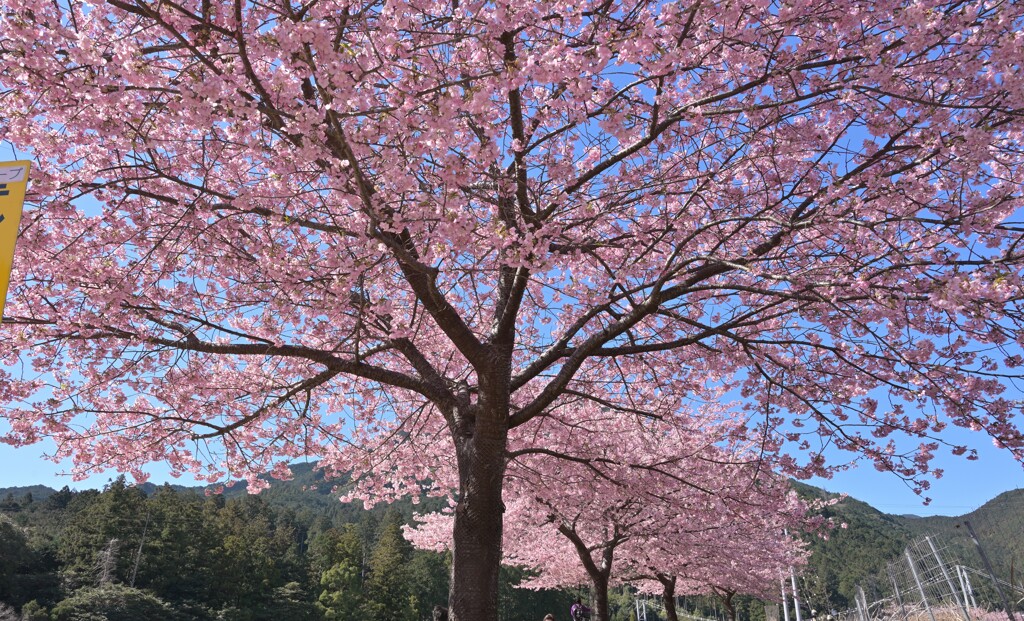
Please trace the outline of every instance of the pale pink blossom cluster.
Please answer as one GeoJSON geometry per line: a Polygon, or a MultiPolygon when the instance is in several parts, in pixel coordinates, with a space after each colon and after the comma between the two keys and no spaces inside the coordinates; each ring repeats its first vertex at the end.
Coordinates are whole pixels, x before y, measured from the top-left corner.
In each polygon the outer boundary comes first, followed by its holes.
{"type": "MultiPolygon", "coordinates": [[[[994,3],[856,2],[825,6],[718,3],[561,3],[417,2],[356,5],[336,0],[294,6],[193,1],[164,6],[128,0],[56,4],[3,0],[2,139],[37,158],[3,342],[8,362],[23,354],[34,366],[2,384],[8,412],[15,444],[49,435],[84,467],[103,465],[136,472],[149,460],[170,460],[175,471],[249,477],[283,459],[379,432],[429,401],[412,347],[449,382],[476,384],[474,366],[434,309],[416,311],[426,290],[410,284],[410,269],[424,269],[469,333],[486,340],[501,295],[500,273],[524,279],[515,338],[516,404],[537,400],[571,351],[609,331],[634,345],[604,344],[669,390],[695,373],[740,384],[771,432],[792,416],[837,447],[865,453],[881,468],[914,480],[928,474],[931,441],[914,457],[875,440],[895,431],[936,437],[932,417],[986,431],[1019,454],[1018,404],[1002,396],[1005,360],[1020,358],[1018,228],[1001,224],[1020,207],[1021,7],[994,3]],[[619,10],[615,28],[594,16],[619,10]],[[878,409],[879,388],[891,405],[878,409]]],[[[585,388],[584,374],[621,386],[635,377],[604,355],[574,365],[565,387],[585,388]]],[[[821,462],[784,460],[791,473],[823,474],[821,462]]]]}
{"type": "MultiPolygon", "coordinates": [[[[740,441],[722,442],[734,424],[720,406],[653,419],[610,416],[608,411],[567,408],[542,426],[526,431],[530,443],[513,442],[515,458],[509,463],[505,505],[504,562],[533,570],[521,586],[534,589],[589,585],[598,618],[605,618],[609,585],[628,583],[661,596],[671,580],[670,600],[674,595],[725,592],[776,598],[779,580],[804,565],[807,553],[799,535],[810,533],[825,535],[829,525],[790,489],[787,481],[772,472],[770,460],[758,454],[756,446],[740,441]],[[604,432],[573,436],[588,427],[601,428],[604,432]]],[[[451,510],[419,516],[417,526],[406,529],[406,536],[419,547],[441,551],[451,546],[454,505],[451,510]]]]}
{"type": "MultiPolygon", "coordinates": [[[[516,501],[517,464],[569,445],[596,457],[621,419],[684,416],[719,398],[732,402],[716,446],[751,443],[785,476],[829,475],[843,450],[926,490],[936,454],[973,454],[968,444],[948,437],[951,426],[977,430],[1022,459],[1020,372],[1024,344],[1022,186],[1024,178],[1024,4],[994,0],[849,0],[838,2],[603,0],[275,0],[269,3],[220,0],[0,0],[0,137],[6,149],[35,161],[0,339],[0,391],[9,444],[25,445],[50,437],[83,475],[92,468],[115,468],[141,477],[152,460],[215,481],[255,478],[300,457],[319,457],[330,474],[353,473],[351,494],[374,502],[410,493],[455,494],[456,567],[485,556],[478,592],[495,591],[499,538],[478,545],[473,535],[501,530],[501,500],[516,501]]],[[[496,619],[496,596],[453,603],[456,621],[496,619]]]]}

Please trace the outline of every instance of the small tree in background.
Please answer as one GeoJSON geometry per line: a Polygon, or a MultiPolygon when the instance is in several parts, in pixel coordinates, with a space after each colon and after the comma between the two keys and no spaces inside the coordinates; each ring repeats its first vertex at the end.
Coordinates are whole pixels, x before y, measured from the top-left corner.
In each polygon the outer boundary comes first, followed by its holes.
{"type": "Polygon", "coordinates": [[[182,616],[160,599],[143,591],[119,584],[106,584],[99,587],[88,587],[81,589],[55,606],[51,612],[53,621],[91,621],[95,619],[103,619],[107,621],[138,621],[142,619],[157,621],[185,621],[182,616]]]}
{"type": "MultiPolygon", "coordinates": [[[[587,437],[584,442],[559,444],[556,438],[533,438],[550,449],[543,452],[525,451],[509,464],[508,492],[514,499],[506,506],[505,562],[532,572],[522,585],[529,588],[562,588],[588,585],[594,621],[608,621],[610,587],[629,583],[664,596],[670,616],[675,595],[696,593],[772,595],[781,577],[807,561],[803,544],[785,531],[817,530],[825,521],[808,513],[809,507],[751,446],[737,441],[726,447],[720,438],[729,437],[730,417],[715,418],[719,408],[708,408],[683,416],[660,420],[633,419],[633,426],[622,425],[587,437]]],[[[414,544],[439,551],[451,546],[451,512],[420,516],[420,525],[406,530],[414,544]]],[[[579,410],[580,418],[561,422],[581,429],[604,416],[604,412],[579,410]]]]}
{"type": "MultiPolygon", "coordinates": [[[[368,574],[363,585],[372,603],[367,603],[360,617],[377,621],[415,621],[417,617],[409,578],[408,565],[412,555],[412,547],[402,534],[401,516],[396,512],[390,511],[379,526],[376,544],[369,556],[367,566],[368,574]]],[[[424,613],[429,610],[429,606],[424,606],[424,613]]]]}

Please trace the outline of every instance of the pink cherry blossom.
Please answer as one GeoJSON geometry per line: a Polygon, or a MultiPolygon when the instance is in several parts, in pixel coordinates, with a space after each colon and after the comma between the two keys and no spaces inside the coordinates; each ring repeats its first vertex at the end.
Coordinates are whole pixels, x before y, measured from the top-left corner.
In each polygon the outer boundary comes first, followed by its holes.
{"type": "Polygon", "coordinates": [[[0,340],[6,443],[29,444],[50,436],[81,473],[112,467],[139,476],[152,460],[215,482],[255,477],[301,456],[318,456],[329,474],[353,472],[355,485],[340,492],[378,501],[421,490],[454,498],[452,617],[458,621],[495,621],[503,513],[516,499],[512,464],[571,445],[592,461],[621,423],[682,418],[717,400],[726,413],[720,444],[749,443],[785,476],[825,475],[842,464],[830,452],[848,451],[924,490],[939,451],[969,452],[943,429],[974,429],[1023,458],[1019,397],[1012,389],[1024,343],[1019,212],[1024,171],[1023,5],[988,1],[852,0],[843,3],[412,0],[392,1],[0,0],[0,140],[35,163],[0,340]]]}

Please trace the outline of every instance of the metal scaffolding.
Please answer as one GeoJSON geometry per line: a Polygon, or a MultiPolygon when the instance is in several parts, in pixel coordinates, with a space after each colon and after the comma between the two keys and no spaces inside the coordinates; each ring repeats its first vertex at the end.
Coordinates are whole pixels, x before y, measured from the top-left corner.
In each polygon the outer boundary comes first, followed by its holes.
{"type": "Polygon", "coordinates": [[[856,607],[836,615],[836,621],[976,621],[994,610],[1006,615],[1009,621],[1017,621],[1013,611],[1024,603],[1024,588],[996,578],[992,573],[965,566],[936,538],[926,536],[913,542],[904,549],[903,553],[886,564],[885,577],[881,576],[872,584],[875,596],[870,602],[859,585],[855,599],[856,607]]]}

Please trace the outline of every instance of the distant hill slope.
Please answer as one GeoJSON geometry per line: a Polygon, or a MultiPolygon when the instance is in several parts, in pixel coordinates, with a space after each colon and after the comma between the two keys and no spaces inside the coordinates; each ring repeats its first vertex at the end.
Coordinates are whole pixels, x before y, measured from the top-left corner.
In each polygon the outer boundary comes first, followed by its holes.
{"type": "MultiPolygon", "coordinates": [[[[325,481],[322,471],[316,469],[315,464],[307,463],[291,465],[293,479],[286,481],[268,479],[272,485],[260,494],[261,498],[270,505],[285,508],[310,518],[309,522],[320,521],[332,524],[358,522],[360,514],[366,511],[360,502],[342,503],[337,499],[341,493],[337,488],[344,486],[344,481],[325,481]]],[[[35,500],[41,500],[57,492],[51,488],[37,484],[37,486],[0,488],[0,503],[9,498],[18,501],[31,492],[35,500]]],[[[415,507],[411,501],[405,500],[394,505],[403,517],[409,517],[414,511],[421,512],[439,509],[441,505],[436,499],[427,499],[415,507]]],[[[223,496],[230,498],[247,494],[244,481],[223,490],[223,496]]],[[[191,491],[203,495],[212,488],[199,486],[168,485],[178,491],[191,491]]],[[[144,482],[140,487],[148,496],[163,486],[144,482]]],[[[383,514],[388,507],[379,504],[372,512],[383,514]]]]}
{"type": "MultiPolygon", "coordinates": [[[[980,569],[983,565],[963,525],[964,520],[970,520],[1000,577],[1020,581],[1024,571],[1024,490],[1015,490],[1002,494],[965,516],[951,517],[938,516],[924,517],[886,514],[850,496],[824,509],[822,514],[848,526],[832,530],[827,539],[816,538],[809,542],[813,554],[803,580],[809,603],[817,598],[819,609],[852,607],[857,584],[870,593],[877,578],[885,575],[885,564],[898,556],[910,542],[928,534],[943,549],[943,557],[980,569]]],[[[311,463],[293,466],[294,479],[287,481],[275,481],[260,495],[269,504],[288,509],[307,519],[328,523],[357,522],[364,509],[360,503],[340,503],[336,497],[340,494],[311,463]]],[[[0,488],[0,505],[8,498],[19,499],[30,493],[40,501],[56,492],[45,486],[24,487],[0,488]]],[[[400,513],[407,517],[415,511],[428,511],[441,507],[438,501],[432,499],[416,507],[407,500],[396,505],[400,513]]],[[[816,487],[794,482],[799,493],[810,498],[834,498],[838,496],[816,487]]],[[[229,497],[245,494],[245,485],[237,485],[223,492],[229,497]]],[[[203,494],[204,488],[172,486],[179,490],[190,489],[203,494]]],[[[143,485],[147,493],[152,493],[158,486],[143,485]]],[[[373,512],[382,512],[386,508],[378,505],[373,512]]]]}
{"type": "MultiPolygon", "coordinates": [[[[825,610],[833,608],[844,609],[852,607],[858,584],[870,589],[873,578],[885,571],[886,563],[900,553],[914,537],[907,525],[908,518],[882,513],[864,502],[848,497],[820,511],[837,524],[846,524],[845,528],[836,527],[824,538],[810,538],[809,543],[812,553],[805,576],[803,590],[810,607],[825,610]]],[[[840,496],[815,487],[795,482],[794,486],[804,498],[834,499],[840,496]]]]}
{"type": "Polygon", "coordinates": [[[1024,490],[1019,489],[1002,493],[973,512],[957,517],[933,516],[904,521],[914,536],[931,535],[948,547],[947,554],[958,559],[964,564],[979,568],[983,567],[976,548],[963,524],[965,520],[970,522],[990,559],[997,575],[1008,580],[1012,576],[1014,584],[1020,580],[1024,566],[1024,490]]]}
{"type": "Polygon", "coordinates": [[[56,493],[55,489],[42,485],[0,488],[0,502],[9,496],[19,500],[30,494],[36,500],[42,500],[56,493]]]}
{"type": "MultiPolygon", "coordinates": [[[[965,520],[970,521],[991,561],[996,574],[1005,580],[1020,581],[1024,567],[1024,490],[1014,490],[1001,494],[978,509],[964,516],[935,516],[925,517],[885,514],[862,502],[848,497],[824,510],[823,514],[848,527],[834,529],[825,540],[817,539],[810,542],[812,553],[807,579],[809,591],[836,607],[852,606],[854,593],[858,584],[870,593],[871,589],[884,590],[874,582],[885,575],[886,564],[902,553],[909,543],[929,535],[949,564],[959,563],[981,569],[983,563],[964,525],[965,520]]],[[[839,496],[808,485],[795,483],[798,492],[806,498],[835,498],[839,496]]]]}

